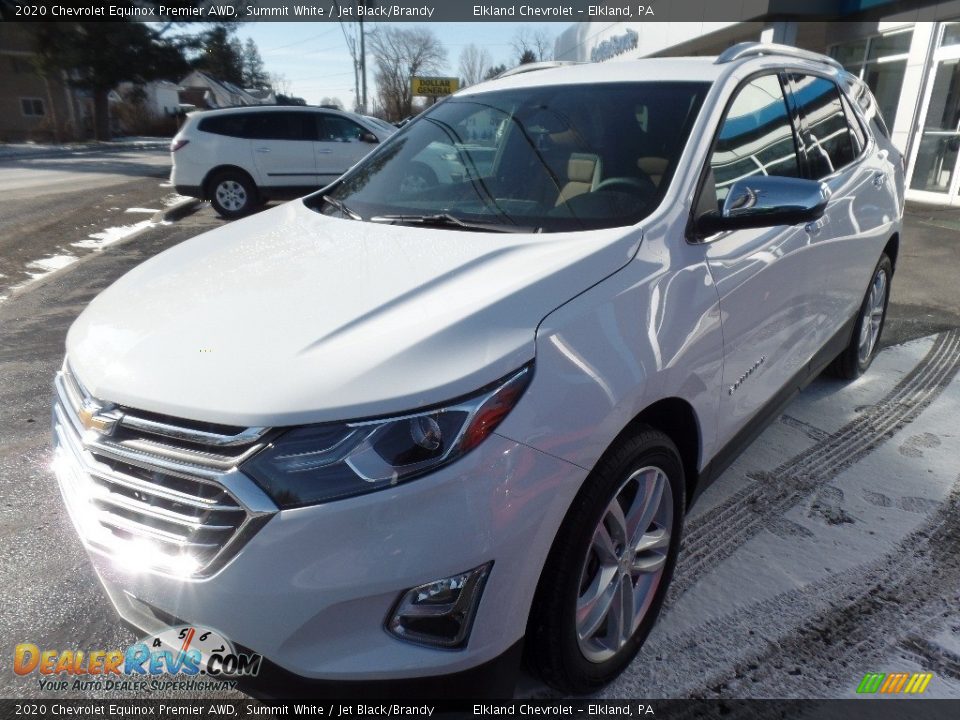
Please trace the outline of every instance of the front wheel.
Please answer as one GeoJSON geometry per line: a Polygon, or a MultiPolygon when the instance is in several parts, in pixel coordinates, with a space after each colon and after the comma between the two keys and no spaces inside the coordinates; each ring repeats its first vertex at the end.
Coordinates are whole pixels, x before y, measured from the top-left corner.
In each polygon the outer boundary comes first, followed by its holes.
{"type": "Polygon", "coordinates": [[[885,320],[893,271],[892,263],[887,255],[883,254],[877,264],[870,285],[862,302],[849,345],[834,361],[831,369],[834,374],[842,379],[853,380],[863,374],[868,368],[877,352],[885,320]]]}
{"type": "Polygon", "coordinates": [[[528,626],[528,664],[545,682],[564,692],[585,693],[609,682],[629,664],[653,627],[672,575],[679,548],[684,506],[684,478],[681,460],[673,442],[661,432],[647,428],[620,442],[608,452],[592,472],[564,521],[541,576],[528,626]]]}

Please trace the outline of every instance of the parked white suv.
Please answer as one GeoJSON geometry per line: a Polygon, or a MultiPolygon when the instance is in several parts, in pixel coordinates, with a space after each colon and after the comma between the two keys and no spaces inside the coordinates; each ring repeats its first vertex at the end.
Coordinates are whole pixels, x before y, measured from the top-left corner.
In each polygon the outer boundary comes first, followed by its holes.
{"type": "Polygon", "coordinates": [[[171,144],[172,173],[171,180],[179,194],[210,200],[216,211],[226,218],[240,217],[269,199],[297,197],[333,181],[396,131],[393,127],[373,118],[328,108],[297,106],[255,106],[190,113],[171,144]]]}
{"type": "Polygon", "coordinates": [[[461,680],[513,667],[522,652],[545,681],[564,691],[584,692],[610,680],[629,664],[655,621],[673,572],[686,508],[803,386],[830,364],[845,379],[864,373],[876,352],[899,248],[904,188],[901,156],[891,143],[867,86],[827,58],[787,48],[746,43],[715,58],[655,59],[543,69],[474,86],[434,106],[325,190],[179,244],[131,271],[93,301],[71,328],[55,403],[56,467],[66,504],[117,611],[150,633],[177,621],[213,628],[286,672],[316,680],[361,681],[368,696],[379,681],[399,680],[426,693],[458,692],[461,680]],[[439,675],[445,682],[421,686],[414,681],[439,675]],[[421,168],[422,185],[402,182],[421,168]]]}

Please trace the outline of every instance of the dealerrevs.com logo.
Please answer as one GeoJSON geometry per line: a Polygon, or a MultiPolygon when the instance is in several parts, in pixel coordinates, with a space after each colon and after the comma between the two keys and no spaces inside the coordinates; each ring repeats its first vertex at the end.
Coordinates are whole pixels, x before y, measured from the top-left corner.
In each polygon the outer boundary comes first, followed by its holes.
{"type": "Polygon", "coordinates": [[[50,691],[74,690],[97,691],[109,690],[132,691],[157,690],[220,690],[235,687],[237,678],[257,676],[263,658],[258,654],[236,652],[232,644],[216,631],[192,626],[170,627],[155,636],[148,637],[123,649],[65,650],[43,649],[32,643],[17,644],[14,653],[14,672],[19,676],[37,675],[40,689],[50,691]]]}

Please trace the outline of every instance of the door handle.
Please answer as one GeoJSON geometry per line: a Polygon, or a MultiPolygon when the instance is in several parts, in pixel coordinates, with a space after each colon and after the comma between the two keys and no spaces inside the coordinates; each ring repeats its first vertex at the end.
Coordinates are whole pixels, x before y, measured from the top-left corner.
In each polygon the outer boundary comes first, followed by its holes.
{"type": "Polygon", "coordinates": [[[333,150],[329,149],[318,149],[316,150],[317,154],[331,154],[333,150]]]}
{"type": "Polygon", "coordinates": [[[882,187],[885,183],[887,178],[886,174],[880,172],[874,175],[873,183],[877,188],[882,187]]]}
{"type": "Polygon", "coordinates": [[[267,153],[271,152],[269,148],[265,147],[258,147],[257,149],[256,147],[256,152],[261,153],[267,153]]]}

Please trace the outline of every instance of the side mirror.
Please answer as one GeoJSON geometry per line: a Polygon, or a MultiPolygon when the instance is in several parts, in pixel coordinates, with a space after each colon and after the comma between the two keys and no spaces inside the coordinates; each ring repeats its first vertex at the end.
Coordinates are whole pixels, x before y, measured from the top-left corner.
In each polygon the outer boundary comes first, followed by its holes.
{"type": "Polygon", "coordinates": [[[375,144],[379,142],[377,136],[371,132],[365,132],[361,134],[360,139],[363,142],[375,144]]]}
{"type": "Polygon", "coordinates": [[[781,225],[794,225],[814,221],[822,217],[831,194],[828,186],[818,181],[797,178],[757,175],[736,181],[730,188],[721,211],[710,211],[698,216],[696,224],[698,233],[704,236],[723,231],[751,228],[771,227],[781,225]]]}

